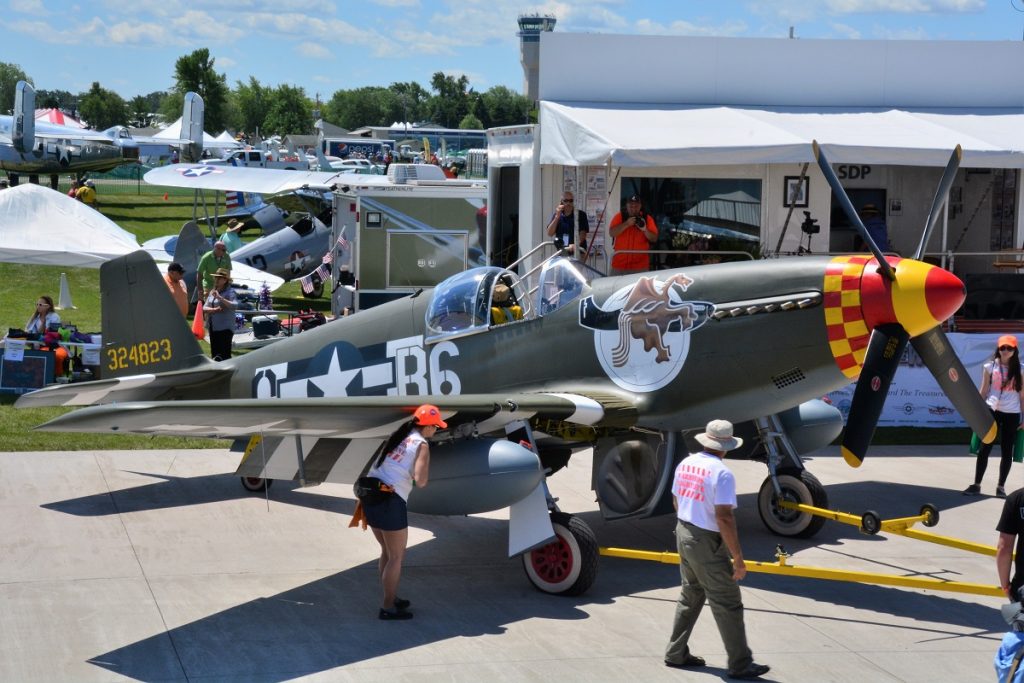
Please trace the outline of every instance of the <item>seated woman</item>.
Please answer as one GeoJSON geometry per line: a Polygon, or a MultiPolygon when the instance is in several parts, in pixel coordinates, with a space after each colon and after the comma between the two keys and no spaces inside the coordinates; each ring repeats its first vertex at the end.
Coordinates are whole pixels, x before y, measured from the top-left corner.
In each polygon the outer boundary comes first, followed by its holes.
{"type": "Polygon", "coordinates": [[[33,314],[29,319],[24,328],[26,333],[40,335],[44,334],[47,330],[59,326],[61,321],[60,317],[55,311],[53,301],[51,297],[47,295],[43,295],[38,298],[35,310],[33,314]]]}

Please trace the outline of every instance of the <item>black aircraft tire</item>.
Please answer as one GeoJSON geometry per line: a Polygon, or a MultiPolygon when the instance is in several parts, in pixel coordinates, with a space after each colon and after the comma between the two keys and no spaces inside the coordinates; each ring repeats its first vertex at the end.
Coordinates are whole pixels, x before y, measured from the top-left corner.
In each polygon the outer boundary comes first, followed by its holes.
{"type": "Polygon", "coordinates": [[[579,596],[591,587],[597,576],[599,553],[596,538],[589,526],[573,515],[552,512],[551,519],[557,539],[548,544],[523,554],[523,566],[529,580],[539,590],[546,593],[567,596],[579,596]]]}
{"type": "Polygon", "coordinates": [[[257,477],[247,477],[243,476],[240,479],[243,486],[247,491],[254,492],[261,492],[267,490],[272,484],[273,479],[268,479],[257,477]]]}
{"type": "MultiPolygon", "coordinates": [[[[804,538],[813,537],[825,524],[826,518],[806,513],[780,508],[777,504],[774,488],[770,476],[763,482],[758,495],[758,510],[763,523],[774,534],[787,537],[804,538]]],[[[806,470],[790,470],[777,475],[784,499],[797,503],[824,508],[828,506],[827,495],[819,480],[806,470]]]]}

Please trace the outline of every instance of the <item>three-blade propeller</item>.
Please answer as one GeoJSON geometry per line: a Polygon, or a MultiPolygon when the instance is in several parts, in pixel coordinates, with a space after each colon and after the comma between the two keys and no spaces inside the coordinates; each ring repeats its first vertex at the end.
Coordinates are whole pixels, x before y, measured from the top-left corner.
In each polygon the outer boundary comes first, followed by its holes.
{"type": "Polygon", "coordinates": [[[962,301],[962,283],[947,271],[920,263],[929,238],[947,198],[962,157],[960,145],[954,150],[944,172],[931,206],[922,237],[912,260],[896,260],[896,268],[888,261],[867,230],[816,141],[813,150],[817,162],[847,216],[871,251],[877,264],[876,273],[868,273],[874,262],[865,268],[865,280],[882,278],[861,286],[883,291],[896,321],[886,320],[873,326],[843,436],[841,450],[845,460],[856,468],[863,460],[874,433],[890,385],[908,340],[960,414],[985,443],[991,443],[997,434],[994,419],[940,327],[941,320],[953,313],[941,304],[956,299],[949,294],[959,286],[961,294],[956,306],[962,301]]]}

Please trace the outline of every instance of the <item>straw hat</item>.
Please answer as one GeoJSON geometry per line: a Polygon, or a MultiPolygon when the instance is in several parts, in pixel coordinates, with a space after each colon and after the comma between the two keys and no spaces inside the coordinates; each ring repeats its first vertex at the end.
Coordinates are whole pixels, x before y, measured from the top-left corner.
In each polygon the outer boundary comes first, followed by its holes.
{"type": "Polygon", "coordinates": [[[738,437],[733,437],[733,426],[731,422],[724,420],[713,420],[707,424],[705,432],[694,437],[700,444],[706,448],[717,451],[729,451],[740,447],[743,443],[743,439],[738,437]]]}

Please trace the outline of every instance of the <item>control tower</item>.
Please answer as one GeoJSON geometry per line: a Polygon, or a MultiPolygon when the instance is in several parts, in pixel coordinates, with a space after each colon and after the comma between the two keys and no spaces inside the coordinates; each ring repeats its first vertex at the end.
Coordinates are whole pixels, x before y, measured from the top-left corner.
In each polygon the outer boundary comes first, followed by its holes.
{"type": "Polygon", "coordinates": [[[534,104],[538,98],[538,85],[540,61],[539,54],[539,44],[541,31],[553,31],[557,20],[554,15],[528,14],[518,16],[519,31],[517,35],[521,38],[521,62],[524,73],[524,93],[534,104]]]}

